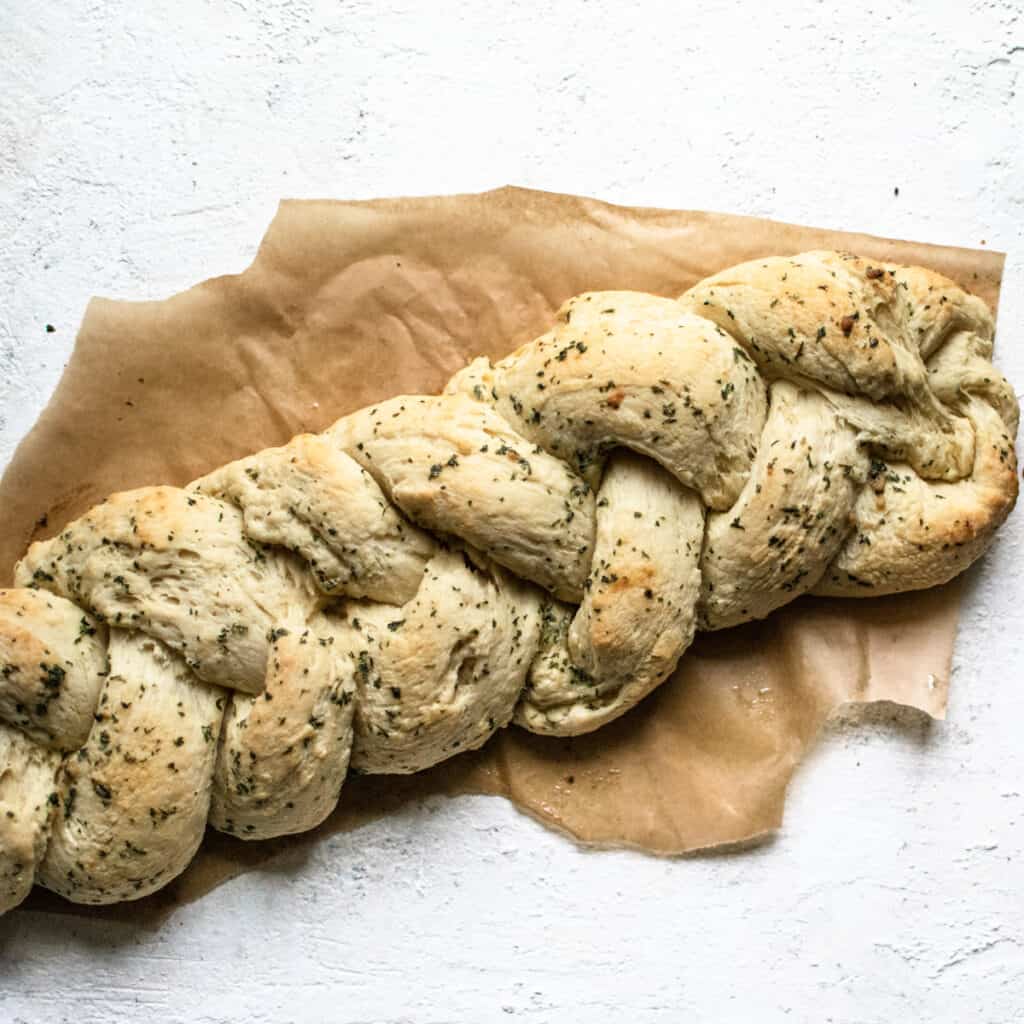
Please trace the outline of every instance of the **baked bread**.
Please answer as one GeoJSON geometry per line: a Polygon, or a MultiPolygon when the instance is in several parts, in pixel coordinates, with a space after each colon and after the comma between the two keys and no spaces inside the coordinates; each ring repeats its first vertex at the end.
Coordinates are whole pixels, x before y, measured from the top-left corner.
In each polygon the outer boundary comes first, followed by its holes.
{"type": "Polygon", "coordinates": [[[537,733],[564,736],[588,732],[624,713],[669,676],[698,629],[720,629],[767,615],[804,593],[862,597],[933,586],[954,577],[982,553],[1015,502],[1017,405],[1012,389],[991,364],[993,320],[984,303],[927,269],[867,263],[845,253],[815,252],[742,264],[706,279],[677,299],[623,291],[583,294],[565,303],[550,331],[497,363],[474,360],[437,396],[400,396],[345,417],[319,436],[306,435],[220,468],[185,488],[151,487],[115,495],[28,552],[16,569],[17,589],[0,591],[0,911],[17,905],[35,881],[79,903],[105,903],[145,896],[186,868],[207,825],[245,838],[267,838],[314,828],[334,809],[349,767],[373,773],[413,773],[482,743],[510,722],[537,733]]]}

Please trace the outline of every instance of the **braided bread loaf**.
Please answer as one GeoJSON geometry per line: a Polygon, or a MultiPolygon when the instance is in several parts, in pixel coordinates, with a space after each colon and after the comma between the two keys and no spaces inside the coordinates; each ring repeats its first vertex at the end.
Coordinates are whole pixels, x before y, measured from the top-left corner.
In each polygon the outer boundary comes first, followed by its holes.
{"type": "Polygon", "coordinates": [[[348,772],[412,773],[480,744],[511,721],[533,732],[563,736],[588,732],[624,713],[668,677],[698,629],[718,629],[765,616],[803,593],[861,597],[932,586],[952,578],[982,553],[1016,500],[1014,393],[990,362],[994,321],[983,303],[927,269],[875,265],[837,252],[745,263],[704,280],[677,300],[630,292],[585,293],[564,305],[551,331],[494,365],[479,359],[458,373],[440,396],[401,396],[347,416],[327,430],[228,464],[184,488],[150,487],[115,495],[28,552],[17,568],[18,589],[0,591],[0,911],[17,905],[35,881],[79,903],[105,903],[145,896],[183,871],[207,825],[252,840],[310,830],[332,812],[348,772]]]}

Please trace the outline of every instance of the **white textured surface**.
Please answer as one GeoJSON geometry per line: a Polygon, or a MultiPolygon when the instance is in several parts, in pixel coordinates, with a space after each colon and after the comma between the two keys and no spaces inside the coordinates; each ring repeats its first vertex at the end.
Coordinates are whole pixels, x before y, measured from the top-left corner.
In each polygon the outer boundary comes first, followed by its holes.
{"type": "MultiPolygon", "coordinates": [[[[592,3],[312,3],[302,0],[118,5],[100,0],[0,0],[0,465],[33,421],[58,378],[89,295],[154,299],[248,263],[280,196],[360,196],[476,190],[509,182],[643,204],[719,209],[939,242],[999,247],[1010,252],[1000,319],[999,362],[1024,387],[1024,79],[1024,17],[1019,0],[939,4],[704,1],[701,5],[592,3]]],[[[494,799],[441,800],[323,843],[307,861],[233,882],[176,914],[158,931],[25,913],[0,919],[0,1021],[144,1021],[656,1021],[1009,1022],[1024,1019],[1024,583],[1024,516],[1017,512],[974,578],[960,639],[948,725],[834,729],[794,782],[783,833],[755,853],[678,861],[579,850],[494,799]]]]}

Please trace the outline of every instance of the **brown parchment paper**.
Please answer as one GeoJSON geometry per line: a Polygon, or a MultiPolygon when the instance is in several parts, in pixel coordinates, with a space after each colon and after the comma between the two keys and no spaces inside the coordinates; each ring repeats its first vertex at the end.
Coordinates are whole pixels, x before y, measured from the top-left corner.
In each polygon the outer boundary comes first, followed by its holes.
{"type": "MultiPolygon", "coordinates": [[[[92,301],[57,392],[0,480],[0,585],[10,585],[10,569],[31,540],[47,537],[112,491],[155,483],[182,484],[231,459],[326,425],[360,406],[404,392],[436,392],[470,357],[502,355],[545,330],[564,299],[589,289],[636,289],[675,296],[700,278],[745,259],[822,247],[852,250],[867,258],[921,264],[943,272],[996,307],[1004,257],[997,253],[927,245],[712,213],[619,207],[583,198],[506,188],[478,195],[363,201],[290,201],[282,203],[251,267],[240,275],[216,278],[163,302],[92,301]]],[[[247,869],[288,865],[323,834],[353,826],[427,794],[492,793],[510,797],[523,811],[585,843],[673,854],[753,840],[780,826],[787,782],[826,719],[848,704],[888,700],[943,717],[961,583],[927,592],[858,601],[802,599],[763,622],[699,637],[670,681],[621,720],[587,737],[546,740],[509,727],[484,747],[417,776],[351,778],[336,813],[319,829],[300,837],[252,844],[211,833],[191,868],[164,892],[139,903],[86,912],[143,922],[247,869]]],[[[38,890],[25,906],[71,912],[72,906],[38,890]]]]}

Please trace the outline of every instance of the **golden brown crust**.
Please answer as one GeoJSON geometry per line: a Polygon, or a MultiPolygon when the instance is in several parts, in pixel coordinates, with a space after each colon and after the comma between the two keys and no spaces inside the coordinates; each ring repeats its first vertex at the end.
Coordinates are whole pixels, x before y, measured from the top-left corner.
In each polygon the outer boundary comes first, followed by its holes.
{"type": "Polygon", "coordinates": [[[51,749],[74,750],[81,746],[88,735],[106,664],[106,631],[96,619],[71,602],[46,591],[22,589],[0,590],[0,718],[21,729],[35,741],[51,749]]]}

